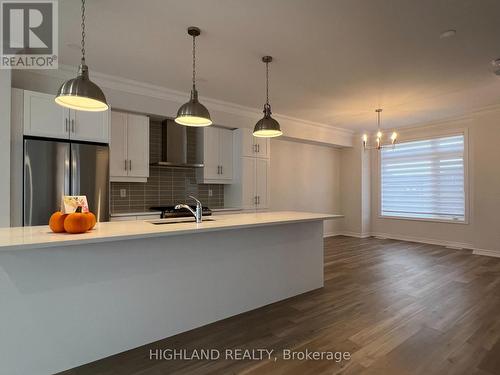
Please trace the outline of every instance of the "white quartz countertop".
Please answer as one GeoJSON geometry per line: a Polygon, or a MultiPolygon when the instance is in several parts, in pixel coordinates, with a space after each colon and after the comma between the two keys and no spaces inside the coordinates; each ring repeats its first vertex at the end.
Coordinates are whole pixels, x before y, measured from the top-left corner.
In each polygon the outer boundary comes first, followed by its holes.
{"type": "Polygon", "coordinates": [[[285,224],[297,222],[325,220],[343,217],[342,215],[289,211],[279,211],[277,212],[260,212],[231,214],[212,217],[213,221],[205,221],[201,223],[189,222],[171,224],[155,225],[148,220],[140,221],[124,221],[100,223],[91,231],[81,234],[53,233],[48,226],[42,226],[7,228],[0,228],[0,251],[6,251],[43,248],[96,243],[111,241],[189,234],[213,231],[228,230],[234,230],[248,227],[285,224]]]}

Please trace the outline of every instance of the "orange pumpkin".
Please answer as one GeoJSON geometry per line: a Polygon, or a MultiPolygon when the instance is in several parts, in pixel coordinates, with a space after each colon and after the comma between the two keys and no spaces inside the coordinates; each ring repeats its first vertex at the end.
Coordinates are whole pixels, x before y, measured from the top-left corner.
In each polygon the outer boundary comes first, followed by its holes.
{"type": "Polygon", "coordinates": [[[79,206],[74,213],[69,214],[64,221],[64,228],[66,232],[74,234],[78,233],[82,233],[86,232],[89,228],[89,221],[87,213],[82,213],[82,208],[83,207],[79,206]]]}
{"type": "Polygon", "coordinates": [[[87,217],[89,224],[89,229],[87,230],[91,230],[95,227],[96,223],[96,217],[93,213],[89,211],[90,212],[85,213],[85,214],[87,217]]]}
{"type": "Polygon", "coordinates": [[[49,226],[52,231],[56,233],[60,233],[65,232],[65,229],[64,224],[65,220],[68,215],[63,213],[59,211],[53,213],[50,218],[49,221],[49,226]]]}

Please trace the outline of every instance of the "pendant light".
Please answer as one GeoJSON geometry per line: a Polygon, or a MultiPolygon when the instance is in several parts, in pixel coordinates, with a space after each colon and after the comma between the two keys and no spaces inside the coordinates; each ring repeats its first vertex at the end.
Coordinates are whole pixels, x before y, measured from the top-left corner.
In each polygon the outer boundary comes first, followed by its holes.
{"type": "Polygon", "coordinates": [[[81,0],[81,26],[82,30],[81,49],[82,56],[78,71],[77,77],[64,82],[60,88],[54,101],[61,106],[77,110],[98,112],[107,110],[109,108],[105,96],[100,88],[89,79],[88,67],[85,61],[85,0],[81,0]]]}
{"type": "Polygon", "coordinates": [[[394,147],[396,143],[398,135],[394,130],[390,136],[391,144],[382,145],[383,134],[380,127],[380,122],[381,113],[384,109],[379,108],[374,111],[377,113],[377,130],[375,144],[374,146],[368,146],[368,135],[363,133],[362,140],[363,148],[366,150],[371,149],[375,149],[379,150],[383,148],[390,147],[394,147]]]}
{"type": "Polygon", "coordinates": [[[266,101],[263,112],[264,113],[264,117],[256,123],[253,133],[254,137],[262,137],[266,138],[275,137],[281,136],[283,134],[277,121],[271,117],[271,107],[269,103],[269,63],[273,61],[271,56],[265,56],[261,59],[266,65],[266,101]]]}
{"type": "Polygon", "coordinates": [[[195,53],[196,51],[195,38],[202,33],[198,27],[190,26],[187,31],[190,36],[192,36],[193,40],[192,54],[193,58],[192,65],[193,63],[192,76],[192,87],[190,100],[179,108],[175,122],[181,125],[197,127],[202,127],[211,125],[212,123],[208,109],[198,101],[198,93],[196,89],[196,57],[195,53]]]}

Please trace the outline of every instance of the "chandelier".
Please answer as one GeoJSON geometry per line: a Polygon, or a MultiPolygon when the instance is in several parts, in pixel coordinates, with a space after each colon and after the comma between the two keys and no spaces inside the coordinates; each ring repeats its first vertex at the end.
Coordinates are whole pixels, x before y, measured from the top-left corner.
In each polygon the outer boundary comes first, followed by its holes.
{"type": "Polygon", "coordinates": [[[364,150],[375,149],[379,150],[383,148],[394,147],[396,143],[398,135],[395,131],[393,131],[390,138],[391,142],[390,144],[382,144],[383,134],[380,127],[380,119],[382,110],[383,109],[379,108],[374,111],[377,113],[377,131],[375,141],[375,145],[368,145],[368,136],[365,132],[362,137],[362,141],[364,150]]]}

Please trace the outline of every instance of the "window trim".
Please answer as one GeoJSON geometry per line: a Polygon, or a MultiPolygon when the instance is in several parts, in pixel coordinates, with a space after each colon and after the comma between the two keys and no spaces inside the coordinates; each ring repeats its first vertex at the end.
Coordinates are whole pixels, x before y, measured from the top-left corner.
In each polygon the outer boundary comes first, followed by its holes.
{"type": "Polygon", "coordinates": [[[449,219],[435,218],[422,218],[407,216],[401,216],[383,215],[381,202],[382,200],[382,174],[381,151],[378,152],[377,162],[378,166],[377,170],[378,174],[377,176],[378,194],[377,200],[378,206],[377,213],[378,219],[401,220],[410,221],[431,222],[451,224],[467,225],[470,224],[470,193],[469,162],[469,136],[467,128],[462,128],[460,129],[456,129],[436,132],[431,135],[412,137],[404,137],[400,143],[428,140],[445,137],[463,135],[464,139],[464,206],[464,220],[462,221],[449,219]]]}

